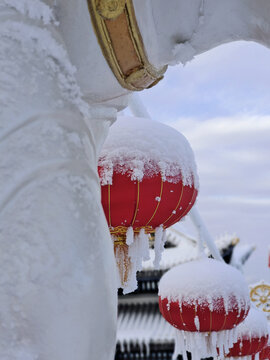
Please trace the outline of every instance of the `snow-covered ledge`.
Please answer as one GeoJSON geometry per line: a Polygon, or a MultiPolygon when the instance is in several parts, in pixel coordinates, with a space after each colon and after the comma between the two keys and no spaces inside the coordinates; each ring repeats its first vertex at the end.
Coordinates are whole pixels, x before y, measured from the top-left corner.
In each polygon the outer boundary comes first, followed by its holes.
{"type": "Polygon", "coordinates": [[[150,0],[146,2],[139,0],[134,0],[135,9],[138,16],[138,21],[150,59],[156,66],[167,64],[185,63],[194,57],[215,47],[222,44],[239,40],[254,41],[270,48],[270,24],[269,20],[270,8],[269,0],[171,0],[170,2],[161,0],[150,0]]]}

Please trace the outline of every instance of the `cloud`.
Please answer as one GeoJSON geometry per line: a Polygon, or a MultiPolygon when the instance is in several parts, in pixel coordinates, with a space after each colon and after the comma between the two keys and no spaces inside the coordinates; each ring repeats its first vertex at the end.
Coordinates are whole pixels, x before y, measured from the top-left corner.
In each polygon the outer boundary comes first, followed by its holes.
{"type": "Polygon", "coordinates": [[[151,90],[143,92],[141,97],[153,118],[171,125],[184,134],[188,139],[195,153],[200,180],[200,190],[197,205],[212,235],[216,236],[223,232],[237,233],[243,243],[257,244],[256,252],[246,266],[246,273],[250,282],[269,277],[269,270],[267,266],[267,249],[270,244],[269,236],[270,232],[270,75],[269,67],[270,51],[262,46],[254,43],[238,42],[218,47],[200,56],[185,66],[169,68],[164,80],[151,90]]]}
{"type": "Polygon", "coordinates": [[[205,120],[181,118],[169,124],[185,135],[193,148],[198,167],[200,182],[200,191],[198,199],[198,206],[210,230],[214,236],[224,232],[238,233],[243,243],[255,243],[257,247],[256,253],[251,259],[247,266],[247,274],[251,282],[255,281],[254,272],[263,277],[267,276],[267,258],[264,262],[258,259],[264,259],[266,250],[270,243],[268,236],[270,232],[270,116],[242,116],[218,117],[205,120]]]}
{"type": "Polygon", "coordinates": [[[198,117],[201,119],[217,116],[232,116],[239,113],[258,114],[262,115],[270,114],[270,94],[269,90],[270,74],[268,70],[270,61],[270,51],[262,46],[251,42],[237,42],[235,43],[227,44],[214,49],[201,55],[184,67],[180,65],[176,67],[169,68],[164,80],[152,89],[143,93],[142,97],[151,111],[154,117],[165,122],[175,120],[176,116],[198,117]]]}

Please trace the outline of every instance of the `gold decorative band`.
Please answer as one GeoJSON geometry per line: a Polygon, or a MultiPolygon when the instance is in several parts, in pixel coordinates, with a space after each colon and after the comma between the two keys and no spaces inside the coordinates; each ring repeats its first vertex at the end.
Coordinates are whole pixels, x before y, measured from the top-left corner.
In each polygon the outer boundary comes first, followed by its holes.
{"type": "MultiPolygon", "coordinates": [[[[115,235],[117,238],[121,238],[122,236],[124,239],[128,230],[128,227],[122,226],[118,226],[116,227],[110,227],[110,231],[111,235],[115,235]]],[[[152,226],[142,226],[144,227],[139,227],[133,228],[134,234],[139,234],[142,228],[146,234],[150,234],[156,231],[155,230],[152,226]]]]}
{"type": "Polygon", "coordinates": [[[139,91],[153,86],[161,80],[167,68],[167,65],[161,69],[156,69],[148,60],[144,47],[142,38],[138,27],[134,10],[132,0],[88,0],[88,5],[93,25],[100,45],[103,53],[111,69],[122,87],[132,91],[139,91]]]}

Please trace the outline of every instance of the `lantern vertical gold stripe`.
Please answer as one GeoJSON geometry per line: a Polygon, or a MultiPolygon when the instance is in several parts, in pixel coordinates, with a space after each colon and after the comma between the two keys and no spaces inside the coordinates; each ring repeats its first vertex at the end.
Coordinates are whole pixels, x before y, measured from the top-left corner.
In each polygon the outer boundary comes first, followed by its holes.
{"type": "Polygon", "coordinates": [[[167,307],[169,303],[169,307],[170,305],[169,301],[168,304],[167,303],[165,307],[167,311],[167,315],[168,314],[171,321],[171,325],[172,324],[174,323],[171,315],[170,311],[168,311],[168,307],[167,307]]]}
{"type": "Polygon", "coordinates": [[[182,323],[184,327],[188,327],[187,326],[184,321],[183,318],[180,307],[179,308],[179,313],[182,323]]]}
{"type": "Polygon", "coordinates": [[[180,219],[184,217],[190,210],[192,208],[192,204],[194,199],[196,196],[196,191],[194,188],[193,192],[190,202],[190,204],[186,209],[184,213],[182,214],[181,215],[177,220],[176,222],[180,221],[180,219]]]}
{"type": "Polygon", "coordinates": [[[218,331],[220,331],[224,330],[227,319],[227,315],[225,312],[225,318],[222,326],[220,330],[218,331]]]}
{"type": "Polygon", "coordinates": [[[147,222],[145,226],[147,226],[153,219],[156,214],[159,207],[163,191],[163,181],[161,177],[161,185],[160,194],[159,196],[160,200],[159,200],[154,212],[152,216],[148,222],[147,222]]]}
{"type": "MultiPolygon", "coordinates": [[[[182,199],[184,186],[182,182],[182,187],[179,199],[175,208],[174,211],[176,211],[180,205],[182,199]]],[[[164,221],[166,222],[163,222],[163,225],[165,225],[171,218],[174,214],[173,215],[173,211],[170,216],[164,221]]]]}
{"type": "Polygon", "coordinates": [[[135,211],[133,219],[131,225],[132,226],[134,225],[138,210],[139,203],[140,197],[140,183],[138,179],[137,184],[137,198],[135,211]]]}

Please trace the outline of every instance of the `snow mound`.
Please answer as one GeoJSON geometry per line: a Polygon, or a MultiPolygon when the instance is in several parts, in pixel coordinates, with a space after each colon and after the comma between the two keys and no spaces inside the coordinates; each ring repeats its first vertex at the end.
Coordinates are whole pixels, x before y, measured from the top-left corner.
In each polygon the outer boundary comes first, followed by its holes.
{"type": "Polygon", "coordinates": [[[172,269],[165,274],[160,281],[159,286],[159,295],[162,299],[167,298],[169,302],[176,301],[182,302],[183,300],[187,303],[192,304],[204,304],[206,299],[210,305],[213,305],[213,311],[219,302],[214,301],[223,297],[226,311],[230,311],[233,304],[231,301],[232,294],[237,300],[240,307],[244,306],[246,308],[250,303],[248,287],[241,272],[231,266],[219,261],[206,258],[198,260],[182,264],[172,269]]]}
{"type": "Polygon", "coordinates": [[[181,178],[184,185],[190,186],[194,183],[195,188],[198,189],[198,179],[196,166],[193,152],[188,142],[184,136],[172,128],[168,126],[152,120],[144,118],[138,118],[123,116],[118,118],[117,122],[112,126],[108,137],[104,145],[99,161],[99,165],[102,169],[100,176],[102,185],[112,184],[112,176],[114,171],[121,173],[129,173],[132,180],[142,180],[144,176],[150,177],[156,174],[161,173],[163,181],[174,182],[178,182],[181,178]]]}

